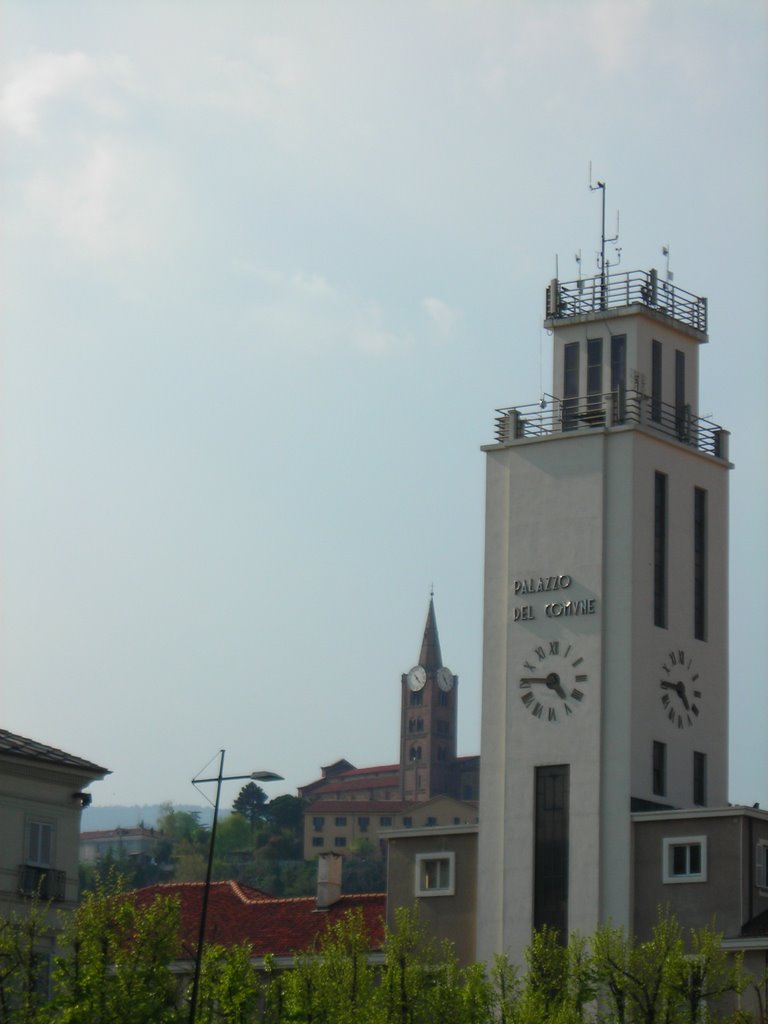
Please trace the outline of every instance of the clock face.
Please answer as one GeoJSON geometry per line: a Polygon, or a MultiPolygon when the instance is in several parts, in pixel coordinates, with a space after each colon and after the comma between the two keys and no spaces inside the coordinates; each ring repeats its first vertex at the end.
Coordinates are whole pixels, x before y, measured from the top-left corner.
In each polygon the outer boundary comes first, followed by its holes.
{"type": "Polygon", "coordinates": [[[560,722],[567,720],[582,703],[586,694],[582,687],[589,681],[583,659],[572,645],[553,639],[537,646],[524,661],[519,683],[521,701],[530,714],[541,721],[560,722]]]}
{"type": "Polygon", "coordinates": [[[668,719],[677,729],[684,729],[695,724],[700,714],[700,705],[702,697],[700,676],[691,656],[682,649],[676,649],[669,652],[661,666],[659,686],[661,704],[668,719]]]}
{"type": "Polygon", "coordinates": [[[407,675],[407,683],[411,691],[417,692],[423,689],[426,683],[426,670],[419,665],[412,668],[407,675]]]}
{"type": "Polygon", "coordinates": [[[437,681],[439,688],[443,691],[448,692],[453,688],[454,682],[454,678],[450,669],[444,666],[437,671],[437,681]]]}

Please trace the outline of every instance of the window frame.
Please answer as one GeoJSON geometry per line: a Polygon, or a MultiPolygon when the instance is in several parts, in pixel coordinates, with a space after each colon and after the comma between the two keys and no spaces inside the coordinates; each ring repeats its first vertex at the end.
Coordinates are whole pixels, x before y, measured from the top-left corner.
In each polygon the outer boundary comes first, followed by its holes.
{"type": "Polygon", "coordinates": [[[25,863],[30,866],[45,868],[53,868],[55,861],[55,826],[53,822],[35,818],[27,821],[25,851],[25,863]],[[47,859],[43,856],[45,852],[45,844],[42,837],[45,833],[48,837],[47,844],[47,859]],[[33,844],[33,830],[37,830],[37,840],[33,844]]]}
{"type": "MultiPolygon", "coordinates": [[[[663,838],[662,855],[662,880],[664,884],[675,884],[698,883],[707,881],[707,836],[703,835],[685,836],[667,837],[663,838]],[[672,868],[672,860],[675,849],[685,847],[689,849],[697,845],[700,850],[700,868],[698,872],[675,873],[672,868]]],[[[690,862],[690,853],[687,858],[690,862]]]]}
{"type": "Polygon", "coordinates": [[[455,851],[434,851],[434,852],[415,854],[415,897],[424,898],[454,896],[456,888],[455,869],[455,851]],[[424,886],[426,865],[444,861],[447,865],[447,884],[436,887],[428,887],[424,886]]]}

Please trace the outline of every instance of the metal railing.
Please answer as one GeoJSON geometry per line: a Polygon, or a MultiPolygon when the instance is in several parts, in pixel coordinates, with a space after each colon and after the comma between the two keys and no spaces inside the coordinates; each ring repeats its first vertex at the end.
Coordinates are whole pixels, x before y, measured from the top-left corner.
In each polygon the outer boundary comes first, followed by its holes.
{"type": "Polygon", "coordinates": [[[649,271],[631,271],[619,274],[602,275],[565,282],[554,279],[547,288],[546,301],[546,317],[554,319],[566,318],[639,303],[663,312],[688,326],[705,333],[707,329],[707,299],[693,294],[675,286],[671,282],[659,279],[657,271],[653,269],[649,271]]]}
{"type": "Polygon", "coordinates": [[[639,391],[621,388],[613,392],[563,399],[548,395],[538,404],[496,409],[495,431],[497,443],[503,444],[512,441],[588,429],[612,427],[628,424],[642,424],[670,438],[718,458],[727,458],[727,431],[710,420],[693,415],[689,406],[678,407],[657,401],[639,391]]]}
{"type": "Polygon", "coordinates": [[[46,867],[24,864],[19,866],[18,879],[18,890],[21,895],[38,898],[48,901],[63,901],[66,897],[66,875],[65,871],[46,867]]]}

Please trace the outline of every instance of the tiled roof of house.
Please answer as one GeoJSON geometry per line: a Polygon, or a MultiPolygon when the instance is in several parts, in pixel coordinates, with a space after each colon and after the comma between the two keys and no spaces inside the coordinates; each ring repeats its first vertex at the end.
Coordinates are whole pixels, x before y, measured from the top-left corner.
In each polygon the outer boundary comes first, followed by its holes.
{"type": "Polygon", "coordinates": [[[320,799],[313,802],[309,807],[307,813],[312,815],[321,813],[338,814],[378,813],[391,815],[399,812],[406,807],[413,805],[399,800],[379,801],[357,800],[324,800],[320,799]]]}
{"type": "Polygon", "coordinates": [[[91,774],[95,777],[101,777],[110,774],[109,770],[84,759],[34,740],[0,729],[0,755],[15,757],[22,759],[42,762],[75,769],[91,774]]]}
{"type": "Polygon", "coordinates": [[[162,833],[157,829],[137,826],[128,828],[118,827],[113,829],[81,832],[79,837],[81,842],[105,840],[116,838],[134,838],[141,837],[145,838],[158,839],[162,838],[162,833]]]}
{"type": "MultiPolygon", "coordinates": [[[[288,956],[311,949],[328,924],[338,921],[350,910],[360,908],[371,940],[370,949],[375,950],[382,948],[384,936],[385,894],[342,895],[327,911],[317,911],[315,897],[278,898],[233,881],[212,882],[209,896],[206,935],[206,943],[228,945],[250,943],[253,956],[288,956]]],[[[178,897],[181,907],[181,929],[184,955],[192,956],[197,945],[204,882],[159,884],[136,890],[135,895],[140,905],[147,905],[159,896],[178,897]]]]}

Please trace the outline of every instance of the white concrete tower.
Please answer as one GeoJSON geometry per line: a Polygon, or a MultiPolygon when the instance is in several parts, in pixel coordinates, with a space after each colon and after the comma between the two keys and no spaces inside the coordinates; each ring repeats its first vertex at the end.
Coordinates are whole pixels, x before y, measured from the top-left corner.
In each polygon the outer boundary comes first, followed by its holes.
{"type": "Polygon", "coordinates": [[[662,281],[651,271],[608,275],[566,284],[555,280],[548,287],[546,326],[553,331],[553,394],[534,406],[499,410],[496,444],[486,446],[487,471],[483,690],[477,955],[484,959],[505,951],[519,963],[534,928],[545,924],[588,935],[604,919],[628,926],[631,921],[631,810],[725,804],[727,797],[727,484],[729,464],[726,432],[698,415],[698,363],[700,346],[707,341],[707,301],[662,281]]]}

